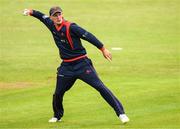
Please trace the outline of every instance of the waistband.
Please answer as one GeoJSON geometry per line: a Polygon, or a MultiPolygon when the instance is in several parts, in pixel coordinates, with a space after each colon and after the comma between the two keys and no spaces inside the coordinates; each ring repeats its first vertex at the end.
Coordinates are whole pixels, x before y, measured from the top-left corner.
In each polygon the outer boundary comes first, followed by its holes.
{"type": "Polygon", "coordinates": [[[76,61],[80,59],[85,58],[88,56],[86,55],[81,55],[83,56],[74,57],[76,58],[67,59],[63,59],[63,62],[71,62],[76,61]]]}

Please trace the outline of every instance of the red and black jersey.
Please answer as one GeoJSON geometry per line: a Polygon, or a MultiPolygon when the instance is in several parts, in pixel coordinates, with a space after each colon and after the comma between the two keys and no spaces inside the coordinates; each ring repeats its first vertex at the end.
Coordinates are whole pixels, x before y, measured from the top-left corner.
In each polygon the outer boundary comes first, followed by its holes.
{"type": "Polygon", "coordinates": [[[72,60],[78,59],[85,56],[86,55],[86,51],[84,47],[82,46],[81,39],[83,39],[89,42],[94,45],[98,48],[100,49],[104,46],[103,45],[94,35],[77,25],[78,24],[68,22],[64,20],[61,25],[61,26],[57,28],[54,24],[52,20],[47,16],[39,11],[33,10],[32,16],[36,17],[38,19],[46,25],[51,32],[52,34],[57,47],[59,48],[60,57],[65,61],[74,61],[72,60]]]}

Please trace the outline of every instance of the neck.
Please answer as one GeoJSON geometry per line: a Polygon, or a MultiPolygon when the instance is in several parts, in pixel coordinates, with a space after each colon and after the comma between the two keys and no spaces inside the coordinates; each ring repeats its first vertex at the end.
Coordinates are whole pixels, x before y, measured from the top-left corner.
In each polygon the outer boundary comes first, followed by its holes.
{"type": "Polygon", "coordinates": [[[58,24],[54,23],[55,26],[58,31],[62,28],[64,22],[60,23],[62,24],[58,24]]]}
{"type": "Polygon", "coordinates": [[[62,19],[62,22],[57,24],[58,23],[54,23],[54,25],[58,27],[62,25],[64,23],[64,19],[62,19]]]}

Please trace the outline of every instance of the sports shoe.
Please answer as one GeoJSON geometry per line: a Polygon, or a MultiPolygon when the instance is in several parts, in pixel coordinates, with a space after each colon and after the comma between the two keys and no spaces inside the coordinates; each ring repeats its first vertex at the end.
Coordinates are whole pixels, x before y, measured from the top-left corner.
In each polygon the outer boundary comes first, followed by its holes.
{"type": "Polygon", "coordinates": [[[130,121],[128,117],[127,118],[126,114],[120,114],[119,117],[123,124],[125,124],[130,121]]]}
{"type": "Polygon", "coordinates": [[[62,120],[60,119],[55,118],[57,117],[52,117],[48,122],[52,123],[59,122],[62,120]]]}

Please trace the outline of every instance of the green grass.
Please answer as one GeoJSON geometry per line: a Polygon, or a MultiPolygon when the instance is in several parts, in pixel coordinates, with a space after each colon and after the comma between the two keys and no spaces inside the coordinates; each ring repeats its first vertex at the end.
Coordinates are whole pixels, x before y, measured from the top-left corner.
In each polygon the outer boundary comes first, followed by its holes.
{"type": "Polygon", "coordinates": [[[93,128],[99,129],[140,128],[180,128],[180,90],[179,77],[180,73],[179,68],[179,37],[180,33],[179,28],[180,24],[179,22],[180,0],[61,0],[55,0],[51,1],[47,0],[40,1],[30,0],[26,1],[20,0],[0,0],[0,13],[1,17],[0,22],[0,128],[43,128],[72,128],[82,129],[93,128]],[[20,14],[24,8],[32,8],[42,11],[47,14],[50,7],[55,5],[59,5],[63,8],[66,19],[77,23],[88,30],[93,33],[111,50],[112,47],[122,47],[123,51],[111,51],[113,56],[113,61],[110,63],[103,58],[100,51],[90,44],[84,41],[83,44],[87,49],[88,55],[93,61],[97,71],[103,81],[122,102],[129,117],[132,121],[126,125],[122,125],[112,109],[107,104],[94,89],[81,81],[77,81],[72,89],[66,93],[64,100],[65,114],[61,123],[57,123],[51,124],[47,122],[52,115],[51,101],[54,90],[56,75],[56,68],[61,62],[58,56],[58,51],[54,43],[51,35],[44,25],[37,20],[31,17],[25,17],[20,14]]]}

